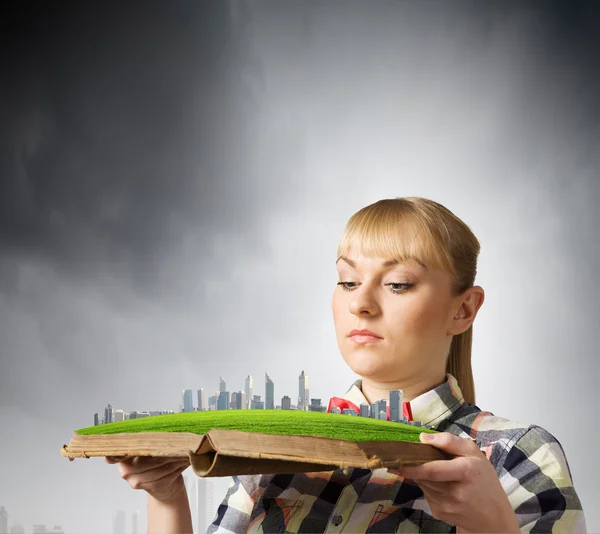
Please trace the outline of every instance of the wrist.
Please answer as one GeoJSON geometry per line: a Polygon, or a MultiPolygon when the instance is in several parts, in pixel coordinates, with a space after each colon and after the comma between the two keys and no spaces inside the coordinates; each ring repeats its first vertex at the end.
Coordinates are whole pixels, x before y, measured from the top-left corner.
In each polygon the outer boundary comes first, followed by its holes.
{"type": "Polygon", "coordinates": [[[165,495],[153,495],[152,493],[148,493],[149,500],[154,501],[155,504],[161,507],[178,507],[183,503],[187,504],[188,501],[187,492],[182,478],[181,481],[175,481],[171,492],[165,495]]]}
{"type": "Polygon", "coordinates": [[[479,534],[483,533],[496,534],[520,534],[521,532],[516,515],[512,510],[503,516],[496,516],[496,518],[493,522],[489,522],[484,526],[483,524],[474,530],[472,527],[466,528],[462,527],[458,527],[457,533],[462,534],[479,534]]]}

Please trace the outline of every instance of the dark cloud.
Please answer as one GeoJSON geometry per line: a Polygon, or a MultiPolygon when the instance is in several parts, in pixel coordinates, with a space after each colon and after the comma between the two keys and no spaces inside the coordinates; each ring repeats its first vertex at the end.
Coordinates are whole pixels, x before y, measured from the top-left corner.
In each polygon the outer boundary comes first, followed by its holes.
{"type": "MultiPolygon", "coordinates": [[[[70,272],[90,272],[96,269],[133,270],[136,283],[150,290],[160,258],[178,248],[186,231],[194,234],[188,241],[200,251],[207,247],[215,231],[245,234],[249,248],[261,246],[254,228],[264,207],[275,200],[284,205],[295,188],[282,175],[280,185],[272,188],[256,170],[257,135],[260,128],[260,103],[242,72],[251,69],[251,82],[261,84],[261,64],[253,53],[244,29],[248,21],[243,19],[236,25],[230,16],[229,2],[183,2],[172,5],[159,2],[103,3],[24,4],[19,12],[4,20],[1,103],[2,127],[0,166],[0,245],[6,254],[10,251],[47,258],[70,272]]],[[[303,149],[298,127],[293,125],[277,139],[264,136],[270,152],[298,167],[303,149]]]]}

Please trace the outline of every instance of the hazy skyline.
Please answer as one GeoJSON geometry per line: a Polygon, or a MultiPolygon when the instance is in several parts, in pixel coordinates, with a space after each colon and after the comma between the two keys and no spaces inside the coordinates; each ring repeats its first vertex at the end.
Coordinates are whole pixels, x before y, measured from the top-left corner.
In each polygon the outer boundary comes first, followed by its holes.
{"type": "MultiPolygon", "coordinates": [[[[542,425],[563,443],[591,532],[600,532],[599,492],[592,444],[597,440],[595,378],[600,374],[595,335],[600,317],[599,102],[598,7],[578,2],[344,2],[230,1],[132,2],[21,3],[3,10],[0,54],[4,75],[0,84],[0,501],[10,515],[9,523],[61,525],[67,534],[110,533],[113,510],[146,510],[146,497],[119,478],[117,468],[97,459],[68,461],[58,453],[76,428],[89,425],[94,412],[107,404],[154,409],[179,405],[181,389],[217,388],[220,374],[242,391],[246,375],[273,377],[276,390],[295,399],[300,369],[309,374],[311,398],[343,394],[355,378],[337,350],[330,307],[335,281],[335,251],[346,221],[357,209],[382,198],[423,195],[442,203],[469,224],[482,244],[477,282],[486,289],[486,299],[474,327],[473,365],[479,406],[500,416],[542,425]]],[[[215,480],[214,509],[224,496],[227,479],[215,480]]]]}

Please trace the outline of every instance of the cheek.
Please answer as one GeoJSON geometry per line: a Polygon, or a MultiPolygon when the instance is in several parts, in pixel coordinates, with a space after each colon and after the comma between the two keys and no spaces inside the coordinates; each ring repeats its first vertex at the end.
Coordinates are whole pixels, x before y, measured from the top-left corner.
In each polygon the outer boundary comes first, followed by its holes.
{"type": "Polygon", "coordinates": [[[437,298],[421,299],[416,299],[409,305],[403,307],[400,322],[402,331],[420,333],[438,330],[444,321],[446,316],[444,304],[437,298]]]}
{"type": "Polygon", "coordinates": [[[344,312],[345,310],[343,301],[340,297],[337,292],[333,294],[332,305],[332,311],[334,323],[337,332],[339,326],[344,319],[345,314],[344,312]]]}

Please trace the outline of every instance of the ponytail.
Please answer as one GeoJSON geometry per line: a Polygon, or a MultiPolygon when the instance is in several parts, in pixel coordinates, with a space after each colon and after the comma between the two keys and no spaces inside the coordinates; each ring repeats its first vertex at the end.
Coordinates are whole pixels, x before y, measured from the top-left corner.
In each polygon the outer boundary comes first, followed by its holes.
{"type": "Polygon", "coordinates": [[[446,367],[446,372],[455,377],[466,402],[475,405],[475,393],[474,382],[471,364],[472,334],[473,326],[471,325],[468,330],[459,335],[455,335],[452,340],[446,367]]]}

